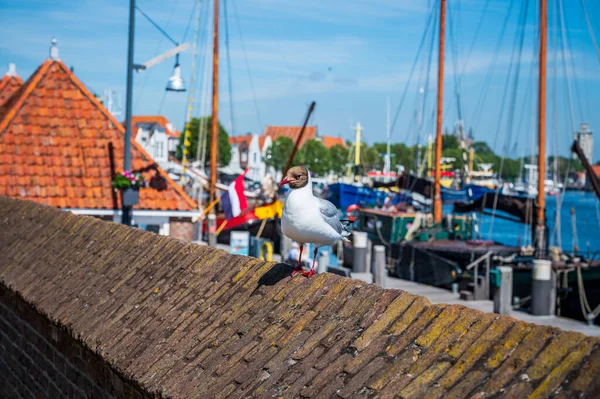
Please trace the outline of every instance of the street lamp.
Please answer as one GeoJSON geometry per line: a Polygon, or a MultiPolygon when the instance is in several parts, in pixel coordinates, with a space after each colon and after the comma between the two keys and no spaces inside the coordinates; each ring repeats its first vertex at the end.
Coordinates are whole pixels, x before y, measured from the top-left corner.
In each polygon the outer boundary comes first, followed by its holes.
{"type": "MultiPolygon", "coordinates": [[[[139,8],[135,4],[135,0],[130,0],[128,42],[127,74],[126,91],[126,104],[125,111],[126,115],[125,126],[124,165],[124,170],[131,170],[131,133],[133,82],[133,70],[137,72],[148,69],[173,56],[177,56],[173,74],[167,84],[166,90],[180,92],[185,91],[185,86],[181,74],[179,62],[179,54],[189,48],[189,43],[180,44],[176,42],[146,14],[139,8]],[[135,22],[135,11],[136,9],[174,45],[175,47],[160,55],[142,64],[134,64],[134,44],[135,22]]],[[[131,212],[132,206],[122,206],[122,224],[131,225],[131,212]]]]}
{"type": "Polygon", "coordinates": [[[184,80],[181,76],[181,70],[179,62],[179,54],[177,54],[173,74],[169,79],[166,88],[167,91],[182,92],[186,92],[184,80]]]}

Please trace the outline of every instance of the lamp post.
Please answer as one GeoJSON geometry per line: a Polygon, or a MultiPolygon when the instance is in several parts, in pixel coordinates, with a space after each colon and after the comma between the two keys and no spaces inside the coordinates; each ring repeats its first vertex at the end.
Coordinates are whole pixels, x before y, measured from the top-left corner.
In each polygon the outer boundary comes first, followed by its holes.
{"type": "MultiPolygon", "coordinates": [[[[127,72],[126,92],[125,123],[124,162],[123,168],[126,171],[131,169],[131,132],[133,84],[133,71],[145,70],[173,56],[177,56],[173,74],[169,79],[166,90],[180,92],[185,91],[184,81],[181,77],[179,61],[179,53],[183,52],[189,47],[189,43],[180,44],[176,42],[147,15],[141,9],[137,7],[134,0],[130,0],[129,17],[127,72]],[[172,43],[176,46],[176,47],[142,64],[134,64],[134,46],[135,24],[135,13],[136,9],[172,43]]],[[[128,206],[122,205],[122,223],[126,225],[131,225],[131,216],[132,206],[128,206]]]]}
{"type": "MultiPolygon", "coordinates": [[[[125,129],[124,158],[124,170],[130,170],[131,166],[131,137],[132,101],[133,77],[134,36],[135,24],[135,0],[130,0],[128,46],[127,69],[126,96],[126,103],[125,114],[126,112],[125,129]]],[[[122,223],[126,225],[131,225],[131,213],[132,207],[123,205],[122,210],[122,223]]]]}

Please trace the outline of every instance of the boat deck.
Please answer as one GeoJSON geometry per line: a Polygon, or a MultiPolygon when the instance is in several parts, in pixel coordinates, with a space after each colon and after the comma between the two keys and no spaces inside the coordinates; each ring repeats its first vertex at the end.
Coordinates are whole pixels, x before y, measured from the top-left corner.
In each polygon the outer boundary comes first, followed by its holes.
{"type": "MultiPolygon", "coordinates": [[[[459,294],[454,294],[450,291],[435,287],[391,277],[386,277],[385,284],[385,288],[390,288],[403,290],[413,294],[427,297],[432,303],[457,304],[489,313],[493,312],[493,301],[489,300],[467,301],[459,299],[459,294]]],[[[555,316],[534,316],[525,312],[513,310],[510,315],[516,319],[540,325],[546,325],[556,327],[566,331],[580,332],[588,336],[600,336],[600,326],[590,326],[584,322],[555,316]]]]}

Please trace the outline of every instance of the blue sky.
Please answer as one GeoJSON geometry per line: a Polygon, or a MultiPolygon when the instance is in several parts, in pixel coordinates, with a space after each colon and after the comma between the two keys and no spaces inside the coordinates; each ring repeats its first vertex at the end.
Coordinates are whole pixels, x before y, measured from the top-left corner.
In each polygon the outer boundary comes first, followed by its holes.
{"type": "MultiPolygon", "coordinates": [[[[390,98],[393,118],[401,98],[430,14],[432,0],[377,0],[365,1],[311,0],[296,2],[285,0],[227,0],[229,37],[230,69],[226,58],[224,6],[221,0],[221,93],[220,120],[231,130],[230,106],[233,110],[234,134],[263,131],[265,125],[300,125],[310,101],[315,100],[318,106],[311,122],[318,125],[321,134],[353,139],[352,125],[361,121],[367,142],[385,141],[385,99],[390,98]],[[229,68],[233,85],[231,99],[227,85],[229,68]]],[[[466,128],[472,127],[476,139],[486,141],[497,150],[511,156],[526,155],[531,152],[535,128],[536,106],[536,70],[537,0],[530,0],[524,25],[518,18],[525,0],[515,1],[509,14],[510,0],[452,0],[448,2],[444,125],[451,130],[458,118],[455,84],[459,79],[462,115],[466,128]],[[523,56],[511,63],[514,42],[523,28],[523,56]],[[506,79],[518,66],[521,74],[517,84],[506,79]],[[504,39],[496,47],[508,13],[504,39]],[[503,108],[503,94],[507,86],[508,95],[503,108]],[[514,104],[511,95],[514,86],[517,90],[514,104]]],[[[61,58],[91,90],[101,95],[109,88],[119,93],[124,107],[127,43],[128,1],[42,1],[0,3],[0,68],[15,61],[19,75],[26,79],[48,55],[50,39],[54,36],[58,39],[61,58]]],[[[562,37],[555,6],[559,0],[550,0],[548,72],[548,150],[566,154],[572,138],[570,125],[585,121],[600,133],[600,113],[594,112],[600,103],[600,61],[594,50],[579,1],[568,1],[565,16],[567,46],[554,67],[556,37],[562,37]],[[567,76],[571,86],[572,108],[568,102],[567,76]]],[[[426,69],[432,32],[430,28],[392,135],[392,141],[412,144],[434,132],[433,116],[437,68],[437,46],[434,42],[429,81],[426,87],[426,69]],[[418,89],[422,86],[429,88],[422,98],[418,89]]],[[[169,60],[151,69],[135,75],[134,114],[163,114],[180,128],[183,124],[190,94],[165,93],[164,88],[175,60],[169,60]]],[[[138,0],[137,4],[178,41],[182,40],[191,15],[191,25],[184,40],[193,43],[196,23],[193,0],[138,0]]],[[[210,53],[212,1],[203,1],[199,6],[200,23],[194,108],[194,115],[207,114],[211,104],[200,101],[210,90],[210,71],[203,67],[210,53]]],[[[135,59],[140,63],[169,49],[171,44],[137,12],[136,25],[135,59]]],[[[600,4],[585,0],[595,34],[600,40],[600,4]]],[[[183,76],[190,83],[193,56],[191,48],[181,56],[183,76]]],[[[600,159],[600,136],[595,143],[595,161],[600,159]]]]}

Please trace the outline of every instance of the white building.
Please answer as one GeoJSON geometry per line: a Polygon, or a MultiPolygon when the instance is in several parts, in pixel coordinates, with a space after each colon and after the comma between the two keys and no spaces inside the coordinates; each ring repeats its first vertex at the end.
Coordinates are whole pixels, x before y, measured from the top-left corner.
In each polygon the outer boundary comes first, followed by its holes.
{"type": "Polygon", "coordinates": [[[584,154],[588,161],[592,164],[594,163],[593,154],[593,132],[589,129],[589,125],[586,123],[581,123],[579,131],[575,133],[575,137],[584,154]]]}
{"type": "Polygon", "coordinates": [[[247,134],[247,135],[231,137],[229,139],[232,149],[232,157],[229,166],[229,168],[235,171],[243,171],[248,168],[251,168],[246,176],[256,181],[260,181],[267,172],[271,172],[265,163],[266,153],[272,142],[271,137],[265,136],[260,136],[256,134],[247,134]]]}
{"type": "MultiPolygon", "coordinates": [[[[276,172],[271,168],[266,165],[265,160],[267,155],[267,151],[278,137],[287,137],[293,141],[296,140],[302,128],[301,126],[267,126],[262,136],[255,134],[249,134],[241,136],[230,137],[229,140],[232,147],[232,157],[229,166],[231,170],[244,170],[249,167],[248,177],[256,181],[260,181],[266,174],[270,174],[277,180],[281,179],[280,172],[276,172]]],[[[327,136],[322,136],[318,135],[317,126],[307,126],[300,144],[300,148],[307,141],[313,139],[319,140],[327,149],[335,145],[345,146],[343,139],[339,137],[327,136]]]]}
{"type": "Polygon", "coordinates": [[[179,139],[180,133],[176,131],[171,123],[164,116],[134,116],[132,119],[132,135],[135,139],[152,157],[161,167],[166,168],[169,162],[169,157],[175,155],[179,139]]]}

